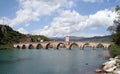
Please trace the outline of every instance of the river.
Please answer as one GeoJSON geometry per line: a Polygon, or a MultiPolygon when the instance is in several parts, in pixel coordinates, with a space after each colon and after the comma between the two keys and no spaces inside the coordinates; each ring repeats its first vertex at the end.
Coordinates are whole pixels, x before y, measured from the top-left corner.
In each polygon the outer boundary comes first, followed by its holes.
{"type": "Polygon", "coordinates": [[[97,48],[96,50],[92,50],[92,48],[87,48],[87,47],[83,50],[78,49],[80,48],[72,48],[72,50],[68,50],[63,48],[58,49],[60,50],[48,49],[49,50],[41,49],[40,50],[34,49],[27,49],[21,50],[23,49],[9,50],[0,50],[0,74],[95,74],[95,69],[100,67],[100,65],[103,61],[104,62],[108,60],[101,55],[106,54],[108,54],[108,51],[103,49],[104,48],[97,48]]]}

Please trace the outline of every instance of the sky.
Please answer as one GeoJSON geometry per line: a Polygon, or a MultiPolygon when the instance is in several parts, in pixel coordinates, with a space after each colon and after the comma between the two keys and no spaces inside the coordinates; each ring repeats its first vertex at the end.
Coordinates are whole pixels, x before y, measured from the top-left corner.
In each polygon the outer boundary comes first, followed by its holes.
{"type": "Polygon", "coordinates": [[[108,26],[114,25],[113,20],[115,19],[116,15],[115,9],[116,5],[119,5],[120,7],[120,0],[0,0],[0,24],[7,25],[8,25],[14,29],[15,30],[20,32],[21,33],[25,34],[40,35],[44,35],[48,37],[56,37],[73,36],[91,37],[96,36],[103,36],[111,34],[107,31],[108,26]]]}

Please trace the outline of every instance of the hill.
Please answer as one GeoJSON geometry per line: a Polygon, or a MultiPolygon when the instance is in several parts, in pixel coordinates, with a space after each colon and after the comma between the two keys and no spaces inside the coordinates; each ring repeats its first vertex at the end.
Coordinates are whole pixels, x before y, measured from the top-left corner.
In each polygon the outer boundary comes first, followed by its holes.
{"type": "Polygon", "coordinates": [[[4,45],[5,44],[16,43],[20,42],[20,40],[25,38],[25,35],[22,34],[16,31],[15,31],[10,27],[6,25],[0,25],[0,44],[4,45]]]}
{"type": "Polygon", "coordinates": [[[19,33],[19,32],[14,30],[10,27],[6,25],[0,25],[0,45],[13,44],[13,43],[26,42],[37,42],[41,40],[47,41],[51,40],[50,39],[42,35],[33,35],[27,34],[27,35],[19,33]]]}

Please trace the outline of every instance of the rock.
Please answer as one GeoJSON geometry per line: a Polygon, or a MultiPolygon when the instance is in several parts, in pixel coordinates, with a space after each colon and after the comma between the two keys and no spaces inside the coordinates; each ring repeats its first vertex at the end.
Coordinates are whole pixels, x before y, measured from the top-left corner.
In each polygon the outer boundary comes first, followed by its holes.
{"type": "Polygon", "coordinates": [[[114,66],[112,67],[111,67],[104,69],[106,72],[112,72],[118,67],[114,66]]]}
{"type": "Polygon", "coordinates": [[[114,71],[115,74],[120,74],[120,71],[114,71]]]}
{"type": "Polygon", "coordinates": [[[118,59],[120,57],[116,56],[115,59],[118,59]]]}
{"type": "Polygon", "coordinates": [[[96,69],[95,71],[96,73],[100,73],[104,71],[101,69],[96,69]]]}
{"type": "Polygon", "coordinates": [[[120,64],[120,60],[118,59],[115,61],[120,64]]]}
{"type": "Polygon", "coordinates": [[[111,73],[116,74],[120,74],[120,56],[118,57],[117,55],[115,58],[111,58],[109,59],[110,61],[103,63],[102,64],[102,69],[96,69],[97,74],[98,73],[100,73],[104,74],[106,71],[108,74],[111,73]]]}
{"type": "Polygon", "coordinates": [[[115,59],[113,58],[108,59],[111,61],[115,59]]]}
{"type": "Polygon", "coordinates": [[[116,59],[111,59],[111,61],[109,61],[105,63],[104,62],[105,66],[104,65],[103,70],[107,72],[111,72],[115,70],[115,69],[118,67],[114,65],[116,64],[116,59]]]}
{"type": "Polygon", "coordinates": [[[104,63],[105,66],[112,66],[116,64],[116,59],[109,61],[104,63]]]}

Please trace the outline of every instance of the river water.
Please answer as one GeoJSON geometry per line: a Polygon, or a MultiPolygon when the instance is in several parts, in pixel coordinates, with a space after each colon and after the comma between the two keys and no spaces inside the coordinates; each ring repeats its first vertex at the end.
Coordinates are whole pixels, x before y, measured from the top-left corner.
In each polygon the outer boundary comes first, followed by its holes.
{"type": "Polygon", "coordinates": [[[108,52],[107,50],[103,50],[103,48],[97,48],[96,50],[92,50],[92,48],[86,48],[83,50],[78,49],[80,48],[72,48],[72,50],[69,50],[62,48],[58,50],[50,49],[47,50],[43,49],[38,50],[36,49],[31,49],[33,50],[28,49],[22,50],[23,49],[17,50],[0,50],[0,74],[95,74],[95,70],[96,68],[100,68],[100,64],[103,62],[107,61],[108,60],[101,55],[108,54],[108,52]]]}

